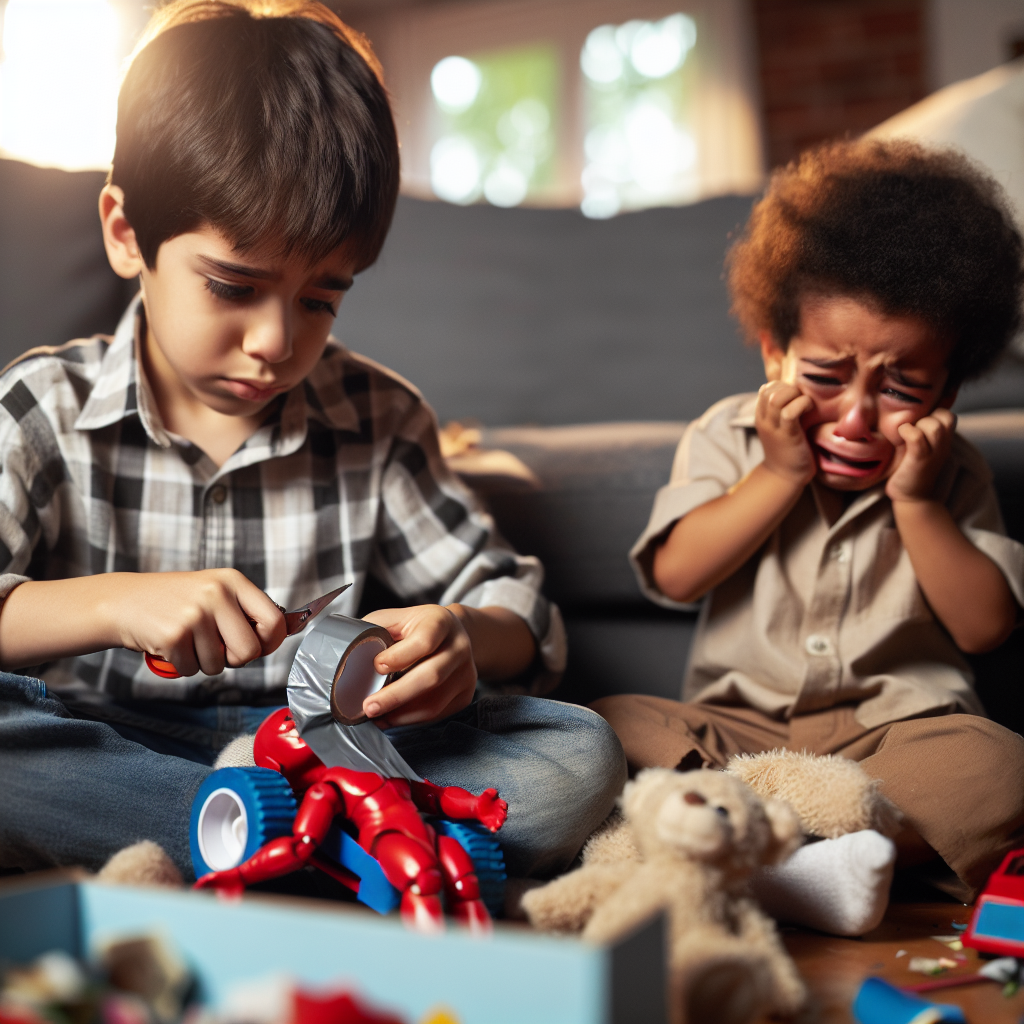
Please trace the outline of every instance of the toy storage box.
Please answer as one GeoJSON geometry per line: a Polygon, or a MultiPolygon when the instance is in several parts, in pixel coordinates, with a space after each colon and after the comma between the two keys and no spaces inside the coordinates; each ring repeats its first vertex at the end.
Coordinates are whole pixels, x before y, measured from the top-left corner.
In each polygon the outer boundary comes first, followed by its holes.
{"type": "Polygon", "coordinates": [[[347,988],[379,1010],[389,1010],[414,1024],[441,1006],[460,1024],[654,1024],[665,1020],[664,925],[660,917],[614,946],[596,947],[574,939],[543,936],[512,926],[497,925],[492,937],[478,940],[453,927],[444,936],[428,937],[407,931],[396,917],[379,918],[356,907],[258,894],[227,904],[213,894],[110,886],[55,872],[41,879],[9,881],[0,887],[0,961],[25,962],[56,948],[87,959],[94,945],[108,937],[155,932],[169,939],[197,974],[204,1003],[215,1011],[232,986],[282,973],[307,986],[347,988]]]}

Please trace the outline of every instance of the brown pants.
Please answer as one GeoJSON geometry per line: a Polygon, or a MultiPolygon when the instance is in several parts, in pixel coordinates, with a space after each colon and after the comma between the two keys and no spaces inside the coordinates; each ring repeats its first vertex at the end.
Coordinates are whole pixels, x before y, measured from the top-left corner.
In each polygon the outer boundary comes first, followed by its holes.
{"type": "Polygon", "coordinates": [[[732,755],[781,748],[818,754],[836,754],[859,762],[869,776],[882,780],[882,792],[901,809],[908,824],[935,850],[965,885],[954,890],[957,897],[970,901],[1008,851],[1024,843],[1024,738],[985,718],[959,713],[905,720],[870,729],[856,722],[851,704],[778,722],[751,708],[681,702],[645,695],[620,695],[600,699],[591,706],[611,724],[622,743],[631,774],[644,767],[697,768],[703,763],[722,768],[732,755]]]}

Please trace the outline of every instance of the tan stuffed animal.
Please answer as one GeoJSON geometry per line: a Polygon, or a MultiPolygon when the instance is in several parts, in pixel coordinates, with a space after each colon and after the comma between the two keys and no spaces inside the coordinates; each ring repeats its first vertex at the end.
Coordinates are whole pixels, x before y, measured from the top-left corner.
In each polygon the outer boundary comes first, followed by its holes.
{"type": "Polygon", "coordinates": [[[608,942],[626,934],[661,909],[669,917],[670,1001],[675,1020],[692,1024],[743,1024],[762,1013],[794,1014],[802,1005],[807,994],[794,966],[782,946],[774,925],[746,895],[745,880],[758,865],[781,862],[801,843],[798,817],[785,802],[760,799],[745,783],[726,773],[704,770],[681,773],[664,769],[648,769],[627,785],[620,800],[628,832],[613,828],[591,840],[583,867],[523,896],[522,905],[533,925],[544,930],[578,931],[589,941],[608,942]]]}

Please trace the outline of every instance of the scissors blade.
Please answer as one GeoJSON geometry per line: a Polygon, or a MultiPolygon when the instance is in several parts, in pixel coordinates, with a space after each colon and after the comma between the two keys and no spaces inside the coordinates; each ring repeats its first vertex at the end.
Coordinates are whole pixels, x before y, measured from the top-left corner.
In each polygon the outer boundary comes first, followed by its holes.
{"type": "Polygon", "coordinates": [[[316,616],[338,596],[350,587],[352,583],[348,583],[298,609],[285,613],[286,635],[291,636],[301,631],[311,619],[316,616]]]}

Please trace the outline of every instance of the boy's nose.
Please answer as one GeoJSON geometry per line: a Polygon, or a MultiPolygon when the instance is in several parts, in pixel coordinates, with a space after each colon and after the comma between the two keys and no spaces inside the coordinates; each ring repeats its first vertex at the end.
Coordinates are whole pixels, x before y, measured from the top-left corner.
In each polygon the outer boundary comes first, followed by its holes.
{"type": "Polygon", "coordinates": [[[875,404],[869,396],[865,395],[851,396],[851,400],[842,413],[833,432],[840,437],[851,441],[870,440],[876,424],[876,415],[875,404]]]}
{"type": "Polygon", "coordinates": [[[246,330],[243,348],[247,354],[271,363],[282,362],[292,355],[292,331],[289,319],[285,314],[261,318],[246,330]]]}

